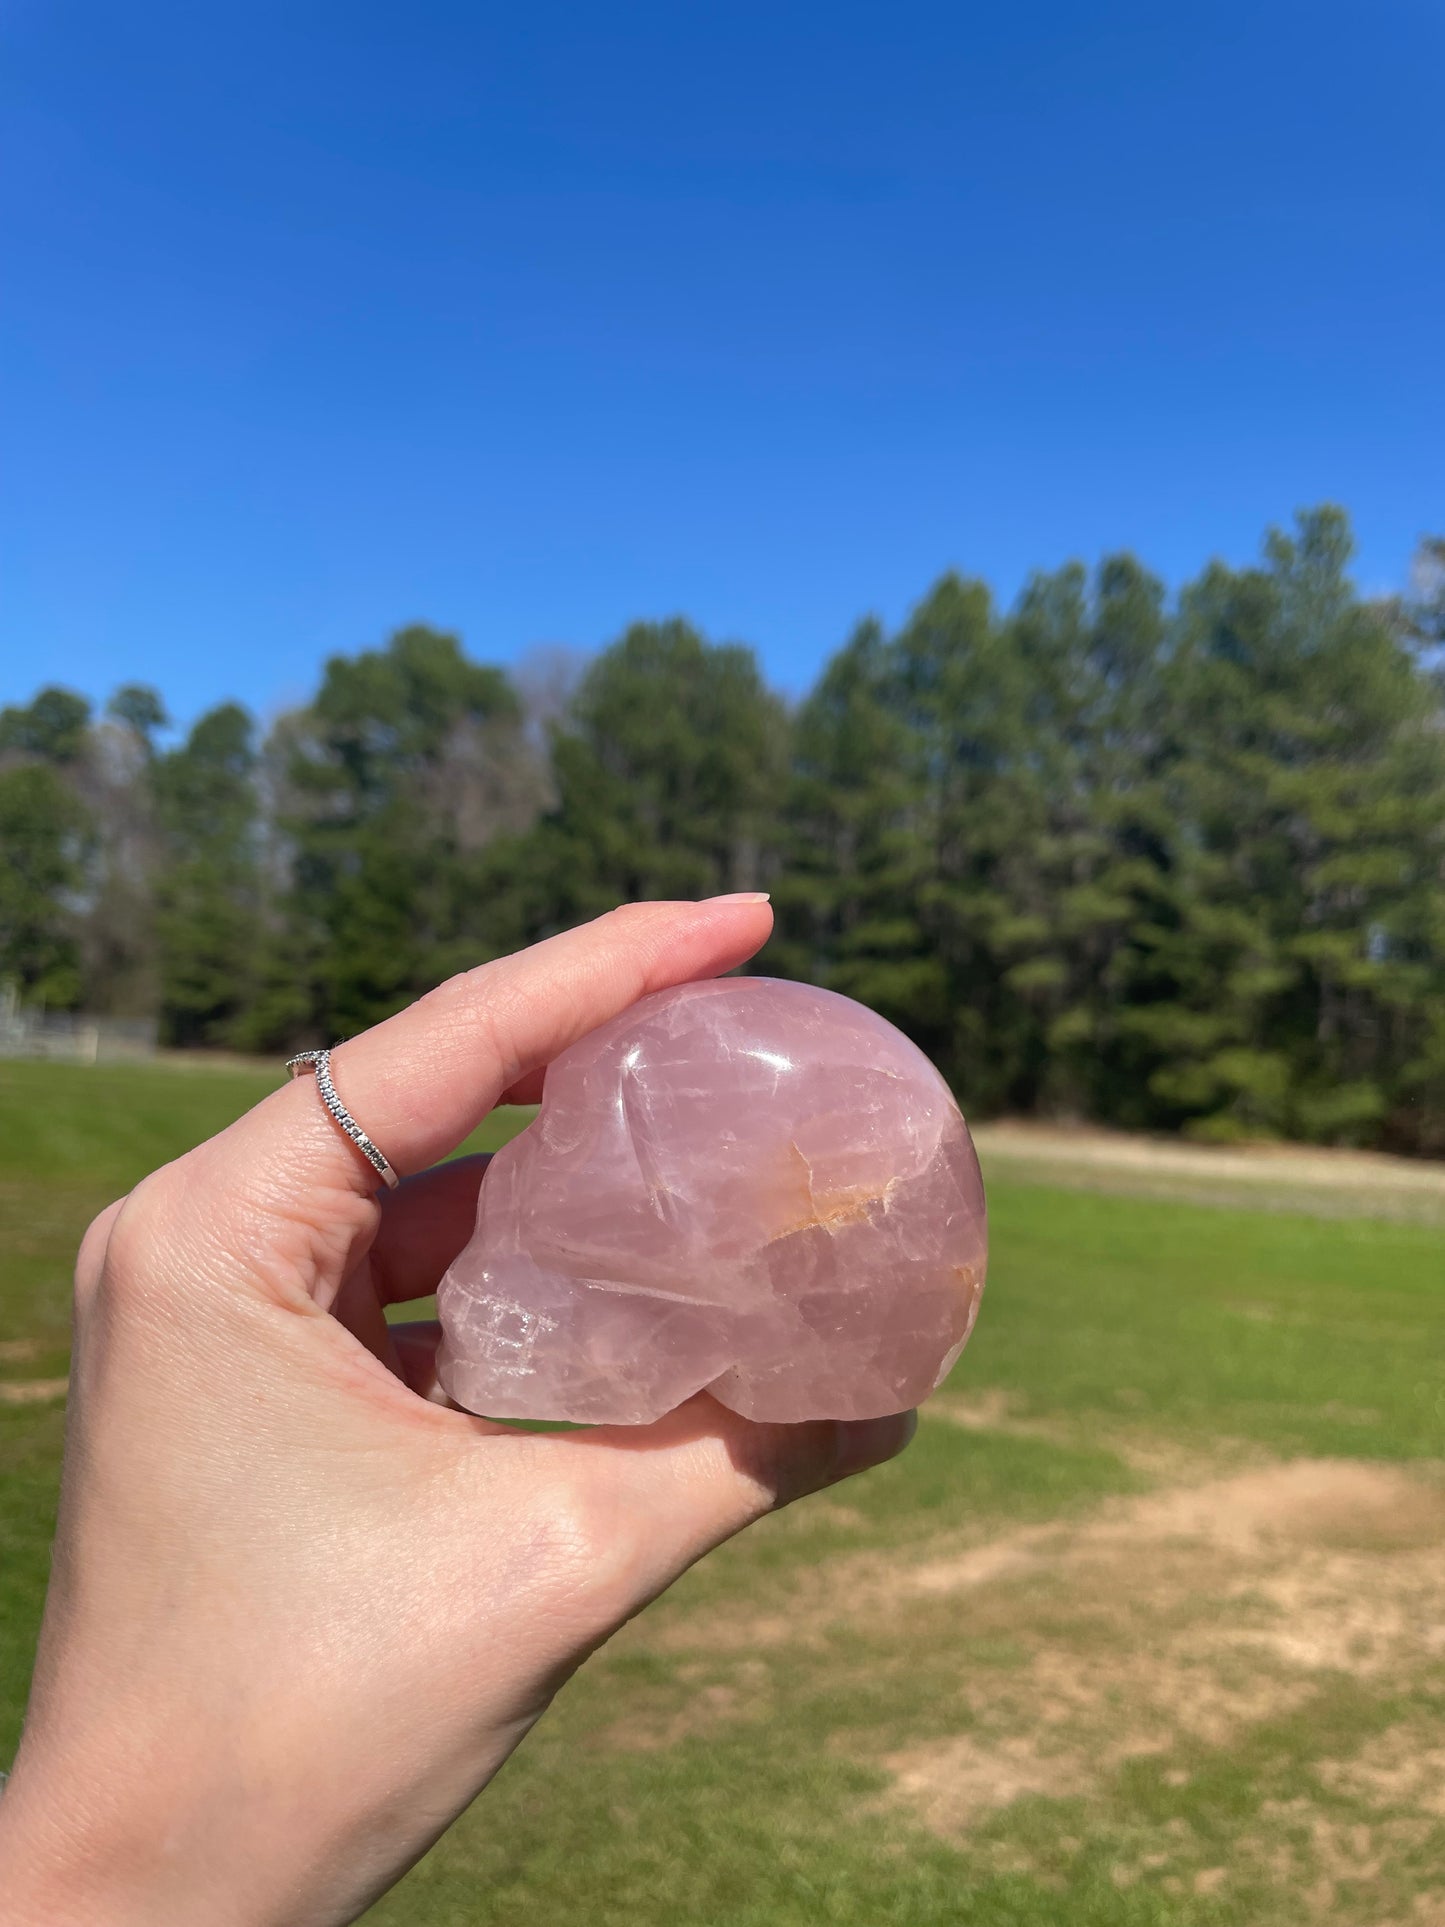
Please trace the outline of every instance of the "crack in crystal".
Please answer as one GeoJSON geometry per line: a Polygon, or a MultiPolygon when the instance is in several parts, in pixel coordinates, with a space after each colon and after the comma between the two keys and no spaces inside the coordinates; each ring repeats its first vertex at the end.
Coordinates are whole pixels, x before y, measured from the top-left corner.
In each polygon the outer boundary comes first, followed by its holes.
{"type": "Polygon", "coordinates": [[[815,1187],[814,1167],[795,1139],[789,1141],[789,1154],[802,1165],[806,1205],[801,1215],[768,1238],[768,1246],[808,1230],[820,1229],[832,1236],[836,1231],[849,1225],[869,1222],[871,1206],[880,1205],[885,1215],[891,1207],[892,1197],[903,1181],[897,1176],[889,1177],[881,1188],[874,1185],[860,1185],[832,1191],[823,1191],[820,1197],[815,1187]]]}

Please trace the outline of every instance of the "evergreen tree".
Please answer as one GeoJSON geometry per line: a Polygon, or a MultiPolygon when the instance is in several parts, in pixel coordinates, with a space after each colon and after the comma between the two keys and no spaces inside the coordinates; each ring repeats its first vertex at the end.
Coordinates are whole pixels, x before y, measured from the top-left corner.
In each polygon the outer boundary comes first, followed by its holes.
{"type": "Polygon", "coordinates": [[[289,849],[291,885],[270,971],[271,1006],[290,1028],[325,1037],[348,1035],[396,1009],[447,971],[492,954],[487,907],[477,888],[480,854],[496,834],[517,828],[533,814],[541,780],[523,740],[521,706],[503,671],[469,662],[455,637],[415,625],[396,633],[385,648],[330,660],[316,701],[278,727],[280,825],[289,849]],[[290,973],[290,988],[277,1003],[274,992],[290,973]]]}
{"type": "Polygon", "coordinates": [[[42,689],[30,704],[0,708],[0,756],[18,756],[38,760],[60,768],[75,764],[84,753],[91,719],[91,706],[85,698],[54,685],[42,689]]]}
{"type": "Polygon", "coordinates": [[[145,685],[131,684],[118,689],[107,703],[105,719],[89,729],[72,777],[94,824],[84,896],[83,931],[84,1002],[88,1011],[128,1017],[154,1016],[159,1002],[156,886],[162,863],[152,779],[156,762],[155,736],[168,722],[159,694],[145,685]]]}
{"type": "MultiPolygon", "coordinates": [[[[1168,860],[1169,824],[1158,783],[1169,756],[1161,678],[1167,633],[1162,585],[1127,555],[1106,559],[1090,585],[1078,565],[1029,583],[1005,631],[1022,683],[1022,793],[1014,803],[1019,827],[1000,852],[999,869],[1008,906],[991,967],[1020,1003],[1012,1021],[1018,1054],[1010,1106],[1080,1116],[1127,1112],[1135,1082],[1131,1052],[1115,1021],[1134,967],[1131,934],[1157,905],[1168,860]]],[[[1131,1122],[1146,1121],[1137,1102],[1131,1122]]]]}
{"type": "Polygon", "coordinates": [[[413,626],[379,649],[330,662],[314,701],[279,721],[259,750],[246,712],[225,704],[167,750],[161,698],[140,684],[118,689],[98,724],[83,699],[56,687],[0,712],[0,972],[33,1000],[105,1010],[158,1010],[169,1041],[259,1048],[332,1039],[377,1019],[443,975],[625,900],[772,886],[779,917],[764,964],[865,1000],[917,1038],[974,1109],[1071,1116],[1220,1137],[1283,1134],[1445,1153],[1445,545],[1424,543],[1410,596],[1366,602],[1351,585],[1346,520],[1327,508],[1270,537],[1258,567],[1209,566],[1174,602],[1131,556],[1035,576],[1005,614],[980,582],[946,575],[892,635],[874,620],[859,626],[791,717],[764,684],[749,649],[711,646],[683,621],[636,625],[583,671],[556,656],[523,667],[524,701],[503,672],[468,661],[454,637],[413,626]]]}
{"type": "Polygon", "coordinates": [[[769,877],[784,776],[786,725],[782,704],[764,687],[752,651],[736,645],[711,646],[684,622],[636,625],[598,658],[580,682],[565,722],[552,730],[551,750],[556,802],[532,837],[498,855],[513,877],[529,928],[555,928],[633,898],[690,898],[757,886],[769,877]]]}
{"type": "Polygon", "coordinates": [[[937,1035],[948,1030],[947,985],[940,959],[929,953],[919,912],[927,873],[927,848],[920,831],[924,801],[923,746],[893,700],[894,659],[879,622],[865,621],[826,669],[793,721],[791,776],[786,809],[787,843],[775,893],[777,929],[767,954],[768,967],[854,996],[916,1032],[930,1024],[937,1035]]]}
{"type": "Polygon", "coordinates": [[[52,764],[35,761],[0,767],[0,982],[14,985],[23,1001],[66,1010],[80,1003],[82,985],[80,935],[74,904],[84,876],[83,854],[90,824],[77,796],[52,764]]]}
{"type": "Polygon", "coordinates": [[[127,684],[117,688],[106,704],[107,716],[125,728],[150,751],[154,752],[154,739],[157,733],[167,727],[169,721],[161,697],[152,687],[141,684],[127,684]]]}
{"type": "Polygon", "coordinates": [[[1182,835],[1168,926],[1150,935],[1158,993],[1126,1018],[1159,1055],[1150,1082],[1168,1120],[1214,1136],[1282,1133],[1368,1142],[1390,1107],[1390,1042],[1398,1010],[1418,993],[1419,923],[1439,860],[1440,750],[1427,685],[1383,614],[1360,603],[1347,583],[1348,530],[1337,510],[1302,516],[1296,537],[1271,536],[1262,568],[1236,573],[1215,565],[1183,598],[1171,694],[1182,747],[1168,789],[1182,835]]]}
{"type": "Polygon", "coordinates": [[[29,704],[0,709],[0,980],[14,985],[24,1000],[66,1010],[80,1003],[83,989],[81,904],[94,825],[74,782],[75,768],[85,751],[91,711],[86,699],[56,687],[47,687],[29,704]]]}
{"type": "Polygon", "coordinates": [[[230,702],[201,716],[183,743],[158,760],[152,775],[163,857],[157,884],[160,1018],[164,1040],[179,1046],[236,1045],[249,1041],[260,949],[262,907],[255,729],[249,713],[230,702]]]}

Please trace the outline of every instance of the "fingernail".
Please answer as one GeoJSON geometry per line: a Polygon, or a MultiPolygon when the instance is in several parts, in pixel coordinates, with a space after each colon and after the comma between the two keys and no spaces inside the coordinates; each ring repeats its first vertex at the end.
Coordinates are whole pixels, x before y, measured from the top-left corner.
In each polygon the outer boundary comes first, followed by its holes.
{"type": "Polygon", "coordinates": [[[706,905],[741,903],[764,903],[770,900],[768,892],[754,891],[729,893],[702,900],[706,905]]]}
{"type": "Polygon", "coordinates": [[[838,1422],[831,1482],[835,1482],[890,1460],[905,1449],[917,1430],[917,1411],[906,1412],[867,1420],[838,1422]]]}

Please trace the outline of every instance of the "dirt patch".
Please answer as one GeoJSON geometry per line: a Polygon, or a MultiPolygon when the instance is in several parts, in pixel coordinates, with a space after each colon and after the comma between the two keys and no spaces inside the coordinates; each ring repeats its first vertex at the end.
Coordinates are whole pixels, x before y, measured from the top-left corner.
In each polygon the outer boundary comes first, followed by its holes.
{"type": "Polygon", "coordinates": [[[1011,1430],[1013,1425],[1015,1400],[1002,1388],[988,1388],[977,1392],[936,1397],[930,1402],[929,1415],[971,1431],[1011,1430]]]}
{"type": "Polygon", "coordinates": [[[11,1405],[21,1405],[51,1402],[65,1397],[68,1390],[68,1378],[60,1378],[23,1381],[0,1381],[0,1404],[11,1405]]]}
{"type": "Polygon", "coordinates": [[[1289,1182],[1326,1188],[1392,1189],[1445,1199],[1445,1162],[1399,1158],[1382,1153],[1293,1144],[1259,1143],[1224,1147],[1194,1144],[1182,1139],[1004,1120],[973,1127],[972,1134],[980,1152],[1019,1158],[1061,1160],[1116,1169],[1168,1170],[1209,1177],[1262,1182],[1289,1182]]]}
{"type": "MultiPolygon", "coordinates": [[[[1328,1460],[1274,1465],[1110,1504],[1076,1526],[1018,1532],[893,1575],[891,1601],[935,1613],[966,1594],[970,1628],[1008,1627],[1022,1651],[1019,1665],[973,1669],[959,1687],[967,1731],[883,1756],[894,1783],[881,1802],[956,1840],[1026,1797],[1091,1801],[1128,1761],[1157,1756],[1165,1785],[1187,1786],[1193,1762],[1307,1707],[1333,1678],[1399,1691],[1445,1656],[1445,1497],[1437,1471],[1328,1460]]],[[[1207,1896],[1244,1880],[1263,1890],[1306,1894],[1311,1918],[1374,1925],[1393,1913],[1400,1857],[1427,1849],[1445,1812],[1445,1746],[1420,1723],[1392,1728],[1352,1757],[1322,1764],[1316,1777],[1332,1808],[1303,1800],[1264,1814],[1223,1870],[1181,1822],[1151,1828],[1152,1844],[1113,1870],[1121,1888],[1148,1880],[1170,1894],[1207,1896]]],[[[1019,1870],[1019,1839],[998,1837],[974,1848],[1019,1870]]]]}
{"type": "Polygon", "coordinates": [[[1090,1764],[1074,1752],[1062,1749],[1049,1750],[1031,1735],[1018,1735],[989,1744],[967,1735],[891,1754],[882,1762],[894,1776],[894,1793],[932,1830],[947,1835],[965,1831],[971,1822],[1031,1795],[1062,1798],[1087,1791],[1104,1763],[1090,1764]]]}
{"type": "MultiPolygon", "coordinates": [[[[1255,1730],[1300,1712],[1337,1677],[1394,1690],[1445,1656],[1445,1488],[1438,1469],[1305,1459],[1239,1471],[1104,1504],[1083,1520],[1025,1528],[968,1543],[940,1541],[933,1557],[905,1562],[874,1553],[832,1560],[798,1577],[790,1603],[768,1614],[691,1615],[660,1642],[695,1652],[817,1650],[842,1634],[867,1637],[884,1653],[947,1654],[960,1635],[1003,1642],[1007,1660],[940,1674],[941,1702],[957,1708],[959,1729],[882,1753],[893,1784],[879,1806],[904,1810],[951,1839],[1024,1798],[1090,1799],[1129,1761],[1156,1755],[1167,1784],[1185,1785],[1197,1750],[1229,1748],[1255,1730]]],[[[1445,1794],[1445,1749],[1398,1740],[1327,1770],[1341,1788],[1371,1779],[1399,1793],[1386,1846],[1429,1821],[1445,1794]]],[[[646,1726],[618,1729],[613,1744],[660,1747],[756,1709],[746,1695],[713,1689],[646,1726]]],[[[1342,1864],[1349,1842],[1323,1832],[1314,1850],[1290,1850],[1288,1880],[1298,1886],[1307,1859],[1322,1893],[1371,1880],[1372,1853],[1342,1864]]],[[[1218,1868],[1170,1853],[1168,1877],[1183,1892],[1212,1893],[1218,1868]]],[[[834,1736],[854,1756],[869,1750],[867,1731],[834,1736]]],[[[1121,1868],[1121,1879],[1166,1877],[1142,1862],[1121,1868]]],[[[995,1423],[1008,1411],[997,1401],[982,1408],[995,1423]]]]}
{"type": "Polygon", "coordinates": [[[979,1126],[972,1131],[986,1175],[997,1165],[1029,1172],[1035,1181],[1197,1202],[1212,1202],[1250,1208],[1297,1210],[1318,1215],[1363,1215],[1445,1223],[1445,1162],[1396,1158],[1383,1154],[1293,1145],[1205,1146],[1180,1140],[1004,1121],[979,1126]]]}
{"type": "MultiPolygon", "coordinates": [[[[1081,1428],[1066,1421],[1034,1418],[1018,1410],[1018,1401],[1001,1388],[988,1388],[975,1392],[945,1394],[929,1400],[928,1415],[930,1422],[939,1420],[966,1431],[1032,1439],[1068,1448],[1084,1442],[1081,1428]]],[[[1098,1443],[1096,1434],[1087,1442],[1098,1443]]]]}
{"type": "Polygon", "coordinates": [[[962,1592],[1026,1574],[1038,1566],[1059,1536],[1056,1529],[1040,1528],[1033,1532],[1023,1531],[973,1548],[949,1559],[928,1562],[899,1577],[898,1592],[940,1596],[962,1592]]]}
{"type": "Polygon", "coordinates": [[[1445,1749],[1436,1726],[1404,1721],[1376,1737],[1350,1759],[1322,1762],[1316,1770],[1320,1783],[1330,1792],[1341,1793],[1367,1806],[1385,1811],[1403,1809],[1445,1820],[1445,1749]]]}
{"type": "Polygon", "coordinates": [[[813,1533],[823,1524],[846,1530],[859,1529],[867,1525],[866,1515],[857,1507],[819,1495],[810,1499],[806,1507],[791,1508],[776,1516],[776,1529],[784,1533],[813,1533]]]}
{"type": "Polygon", "coordinates": [[[996,1386],[963,1392],[947,1390],[930,1398],[924,1412],[925,1423],[943,1422],[969,1432],[1032,1439],[1071,1450],[1108,1450],[1130,1468],[1162,1486],[1192,1486],[1219,1477],[1225,1468],[1249,1469],[1274,1464],[1253,1441],[1214,1437],[1207,1451],[1160,1435],[1134,1422],[1115,1422],[1102,1429],[1097,1420],[1032,1417],[1016,1396],[996,1386]]]}
{"type": "Polygon", "coordinates": [[[1030,1705],[1037,1707],[1036,1717],[1061,1724],[1090,1759],[1114,1765],[1125,1759],[1168,1752],[1181,1738],[1220,1747],[1251,1726],[1274,1719],[1308,1701],[1315,1682],[1268,1668],[1221,1664],[1219,1655],[1200,1648],[1192,1632],[1154,1649],[1140,1648],[1121,1666],[1117,1655],[1087,1659],[1053,1648],[1038,1655],[1027,1672],[1027,1693],[1016,1705],[1015,1717],[1028,1718],[1030,1705]]]}
{"type": "Polygon", "coordinates": [[[1445,1539],[1445,1489],[1404,1468],[1346,1460],[1300,1460],[1148,1496],[1133,1503],[1118,1527],[1133,1538],[1202,1540],[1228,1551],[1259,1552],[1278,1542],[1302,1545],[1410,1546],[1445,1539]]]}
{"type": "Polygon", "coordinates": [[[1365,1820],[1329,1813],[1305,1796],[1265,1803],[1260,1812],[1268,1831],[1243,1835],[1236,1846],[1239,1862],[1265,1871],[1273,1885],[1303,1895],[1313,1919],[1367,1923],[1369,1927],[1388,1927],[1391,1920],[1409,1920],[1436,1926],[1445,1916],[1434,1909],[1440,1893],[1413,1893],[1409,1899],[1389,1890],[1398,1886],[1401,1867],[1430,1845],[1433,1829],[1430,1820],[1416,1814],[1365,1820]]]}
{"type": "Polygon", "coordinates": [[[39,1356],[41,1348],[39,1342],[33,1339],[17,1339],[15,1340],[0,1341],[0,1364],[19,1364],[31,1362],[39,1356]]]}
{"type": "Polygon", "coordinates": [[[1253,1918],[1275,1920],[1271,1895],[1290,1896],[1284,1917],[1329,1923],[1331,1927],[1441,1927],[1443,1890],[1419,1893],[1401,1866],[1429,1843],[1428,1825],[1408,1818],[1370,1824],[1330,1816],[1305,1799],[1266,1802],[1261,1814],[1267,1829],[1241,1835],[1230,1843],[1228,1866],[1197,1866],[1202,1844],[1184,1826],[1159,1830],[1166,1844],[1126,1859],[1112,1869],[1114,1884],[1124,1890],[1148,1879],[1167,1895],[1211,1895],[1242,1888],[1250,1894],[1253,1918]]]}
{"type": "MultiPolygon", "coordinates": [[[[924,1554],[846,1554],[794,1575],[769,1612],[695,1612],[652,1633],[650,1643],[691,1657],[699,1690],[608,1732],[609,1745],[663,1748],[728,1723],[769,1716],[792,1668],[832,1668],[883,1707],[895,1676],[901,1685],[893,1730],[873,1718],[832,1730],[829,1748],[887,1773],[889,1786],[866,1801],[868,1814],[902,1816],[966,1847],[976,1866],[1065,1888],[1071,1863],[1113,1840],[1115,1883],[1244,1910],[1241,1919],[1315,1919],[1335,1927],[1445,1927],[1445,1892],[1420,1886],[1445,1859],[1445,1746],[1422,1712],[1320,1763],[1310,1753],[1326,1716],[1346,1735],[1353,1709],[1401,1705],[1445,1664],[1445,1467],[1325,1459],[1242,1464],[1243,1449],[1208,1476],[1162,1446],[1158,1464],[1187,1463],[1197,1474],[1138,1496],[1110,1499],[1083,1517],[999,1533],[940,1533],[924,1554]],[[1128,1775],[1141,1773],[1162,1792],[1205,1802],[1208,1826],[1135,1799],[1128,1775]],[[730,1651],[777,1686],[749,1686],[739,1670],[719,1676],[719,1657],[730,1651]],[[1060,1802],[1054,1824],[1009,1812],[1031,1801],[1060,1802]]],[[[1028,1421],[997,1393],[960,1400],[965,1427],[992,1431],[1028,1421]]]]}
{"type": "Polygon", "coordinates": [[[964,1591],[1031,1567],[1082,1560],[1122,1545],[1139,1548],[1171,1542],[1203,1543],[1225,1552],[1259,1557],[1279,1546],[1342,1545],[1381,1550],[1433,1545],[1445,1539],[1445,1491],[1437,1482],[1399,1468],[1341,1460],[1308,1460],[1272,1466],[1110,1504],[1078,1527],[1049,1526],[1023,1529],[945,1559],[928,1560],[892,1574],[891,1585],[899,1595],[964,1591]]]}
{"type": "MultiPolygon", "coordinates": [[[[598,1744],[611,1751],[648,1752],[666,1749],[698,1735],[705,1735],[721,1724],[737,1720],[767,1718],[772,1710],[772,1682],[768,1666],[756,1660],[739,1664],[728,1681],[713,1680],[688,1693],[682,1703],[664,1709],[634,1712],[610,1724],[598,1736],[598,1744]]],[[[682,1669],[678,1682],[687,1686],[687,1669],[682,1669]]]]}
{"type": "MultiPolygon", "coordinates": [[[[1129,1499],[1109,1501],[1081,1521],[1024,1527],[991,1537],[941,1534],[931,1555],[865,1552],[822,1561],[795,1576],[788,1598],[761,1612],[694,1613],[666,1628],[658,1642],[670,1650],[747,1651],[792,1643],[817,1646],[831,1625],[882,1624],[923,1600],[941,1600],[1037,1578],[1160,1609],[1190,1583],[1222,1596],[1254,1593],[1262,1607],[1284,1616],[1316,1626],[1322,1652],[1339,1646],[1328,1630],[1339,1620],[1342,1599],[1358,1596],[1360,1614],[1388,1611],[1366,1554],[1419,1552],[1424,1563],[1418,1582],[1445,1577],[1445,1486],[1437,1471],[1341,1460],[1300,1460],[1174,1486],[1129,1499]],[[1163,1554],[1168,1547],[1194,1553],[1182,1581],[1163,1554]],[[1333,1565],[1323,1559],[1328,1549],[1340,1553],[1333,1565]]],[[[1413,1602],[1417,1586],[1409,1560],[1395,1569],[1413,1602]]]]}

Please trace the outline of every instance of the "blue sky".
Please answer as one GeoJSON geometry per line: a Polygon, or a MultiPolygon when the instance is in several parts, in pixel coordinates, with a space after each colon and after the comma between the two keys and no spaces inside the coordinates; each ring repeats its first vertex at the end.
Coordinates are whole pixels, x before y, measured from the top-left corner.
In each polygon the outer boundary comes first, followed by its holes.
{"type": "Polygon", "coordinates": [[[1445,11],[1433,0],[1352,5],[889,4],[566,5],[189,5],[0,0],[0,701],[58,679],[98,697],[124,678],[155,682],[181,720],[232,694],[266,712],[306,695],[326,654],[368,646],[409,618],[459,629],[476,656],[508,662],[537,643],[596,648],[633,617],[685,611],[712,635],[753,641],[778,685],[800,690],[862,612],[897,619],[945,566],[981,573],[1009,600],[1030,568],[1128,546],[1175,582],[1215,554],[1247,561],[1266,524],[1325,498],[1352,510],[1367,587],[1400,584],[1419,533],[1445,527],[1445,11]]]}

